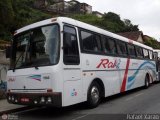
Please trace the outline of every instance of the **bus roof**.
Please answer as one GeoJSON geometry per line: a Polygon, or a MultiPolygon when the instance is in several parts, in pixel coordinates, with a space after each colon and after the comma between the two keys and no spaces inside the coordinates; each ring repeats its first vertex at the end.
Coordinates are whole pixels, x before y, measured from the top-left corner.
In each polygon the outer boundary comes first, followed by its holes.
{"type": "Polygon", "coordinates": [[[63,17],[58,17],[56,18],[52,18],[48,19],[38,22],[32,24],[24,27],[20,29],[18,29],[15,33],[15,35],[31,29],[38,27],[47,25],[55,23],[64,23],[79,27],[85,29],[93,31],[98,33],[101,34],[112,37],[113,38],[118,39],[122,41],[130,43],[130,42],[134,44],[148,49],[153,50],[152,48],[143,44],[132,40],[121,36],[114,33],[112,33],[106,30],[104,30],[95,26],[82,22],[81,22],[77,20],[71,19],[73,18],[63,17]]]}
{"type": "Polygon", "coordinates": [[[160,49],[153,49],[154,52],[160,52],[160,49]]]}

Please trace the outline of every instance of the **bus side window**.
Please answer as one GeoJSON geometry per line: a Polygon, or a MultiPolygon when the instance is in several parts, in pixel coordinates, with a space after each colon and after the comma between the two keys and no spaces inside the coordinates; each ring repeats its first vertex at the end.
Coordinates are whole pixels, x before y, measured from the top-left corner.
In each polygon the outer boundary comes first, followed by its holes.
{"type": "Polygon", "coordinates": [[[74,27],[64,26],[63,42],[63,52],[64,54],[63,58],[64,64],[69,65],[78,65],[80,62],[79,54],[78,45],[76,31],[74,27]]]}
{"type": "Polygon", "coordinates": [[[153,58],[154,60],[158,60],[158,53],[156,52],[153,53],[153,58]]]}
{"type": "Polygon", "coordinates": [[[136,46],[136,51],[138,59],[139,58],[143,58],[143,52],[141,47],[136,46]]]}
{"type": "Polygon", "coordinates": [[[136,54],[134,45],[129,44],[127,45],[129,54],[131,57],[136,57],[136,54]]]}
{"type": "Polygon", "coordinates": [[[117,50],[119,55],[126,56],[127,54],[126,44],[125,43],[121,41],[117,41],[117,50]]]}
{"type": "Polygon", "coordinates": [[[105,53],[110,54],[116,54],[117,53],[116,50],[116,45],[114,40],[108,37],[105,37],[103,41],[104,49],[105,53]]]}
{"type": "Polygon", "coordinates": [[[153,52],[149,50],[149,58],[152,59],[153,59],[153,52]]]}
{"type": "Polygon", "coordinates": [[[91,32],[81,30],[80,35],[81,33],[82,46],[84,47],[82,49],[86,52],[90,52],[94,53],[101,52],[102,51],[101,44],[101,39],[100,35],[95,34],[91,32]]]}
{"type": "Polygon", "coordinates": [[[147,49],[143,49],[144,58],[150,59],[149,58],[149,53],[147,49]]]}

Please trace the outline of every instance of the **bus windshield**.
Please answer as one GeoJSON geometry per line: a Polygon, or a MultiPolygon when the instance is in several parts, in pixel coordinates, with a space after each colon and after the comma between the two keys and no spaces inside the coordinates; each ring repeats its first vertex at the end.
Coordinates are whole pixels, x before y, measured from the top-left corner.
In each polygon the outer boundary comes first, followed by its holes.
{"type": "Polygon", "coordinates": [[[59,46],[60,40],[59,29],[58,25],[48,25],[50,26],[39,27],[17,35],[18,36],[15,36],[13,44],[13,48],[12,52],[13,52],[12,60],[11,69],[16,68],[36,67],[40,66],[44,66],[58,63],[59,54],[59,46]]]}

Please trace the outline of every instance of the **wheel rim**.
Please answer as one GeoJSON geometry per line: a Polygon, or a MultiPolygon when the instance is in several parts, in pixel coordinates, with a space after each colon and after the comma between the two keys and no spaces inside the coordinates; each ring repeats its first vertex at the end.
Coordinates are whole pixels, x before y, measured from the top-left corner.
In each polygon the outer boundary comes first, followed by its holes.
{"type": "Polygon", "coordinates": [[[147,88],[149,86],[148,79],[146,85],[147,83],[147,88]]]}
{"type": "Polygon", "coordinates": [[[146,86],[148,87],[149,86],[148,79],[146,81],[146,86]]]}
{"type": "Polygon", "coordinates": [[[146,79],[146,87],[150,86],[149,85],[149,81],[147,77],[146,79]]]}
{"type": "Polygon", "coordinates": [[[91,98],[93,102],[93,103],[97,103],[99,100],[99,91],[97,87],[95,86],[93,86],[91,90],[91,98]]]}

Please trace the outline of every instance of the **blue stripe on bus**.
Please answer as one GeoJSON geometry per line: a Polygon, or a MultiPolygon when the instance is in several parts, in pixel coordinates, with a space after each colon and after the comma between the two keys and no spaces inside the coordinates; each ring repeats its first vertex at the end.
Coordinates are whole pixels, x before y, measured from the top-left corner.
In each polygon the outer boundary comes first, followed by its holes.
{"type": "Polygon", "coordinates": [[[152,70],[154,72],[156,72],[152,69],[155,69],[156,65],[153,63],[149,61],[146,61],[140,65],[136,71],[132,76],[128,77],[128,80],[127,89],[130,89],[133,84],[134,84],[135,80],[135,78],[141,69],[142,67],[152,70]],[[155,68],[153,68],[149,66],[145,66],[146,64],[151,65],[154,67],[155,68]]]}

